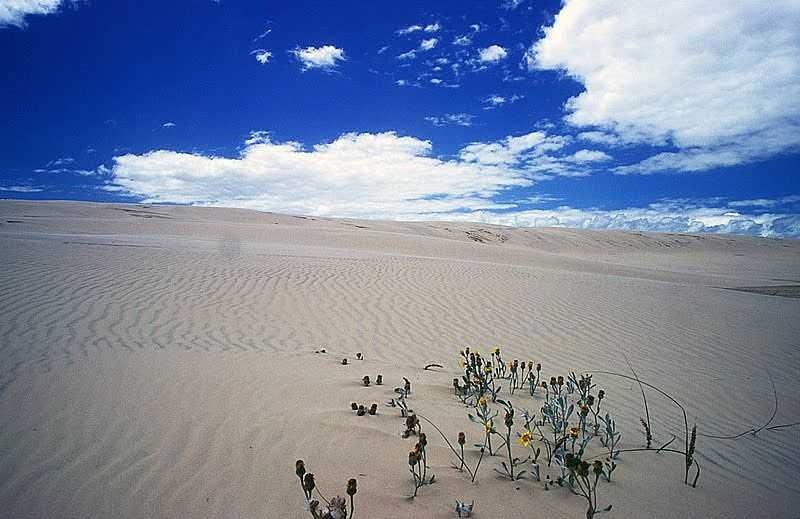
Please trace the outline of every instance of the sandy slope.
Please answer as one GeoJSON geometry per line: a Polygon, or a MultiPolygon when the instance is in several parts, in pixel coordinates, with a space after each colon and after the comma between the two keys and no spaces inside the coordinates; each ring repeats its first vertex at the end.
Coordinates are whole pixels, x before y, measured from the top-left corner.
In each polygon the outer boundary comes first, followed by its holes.
{"type": "MultiPolygon", "coordinates": [[[[457,373],[456,352],[464,346],[502,345],[507,357],[542,362],[546,376],[587,369],[626,371],[621,352],[627,352],[642,378],[673,393],[705,434],[729,434],[765,422],[772,413],[771,373],[780,403],[774,424],[800,421],[800,299],[729,290],[724,288],[800,285],[800,242],[743,238],[546,229],[530,230],[468,224],[353,221],[295,217],[228,209],[3,201],[0,210],[0,518],[159,517],[303,517],[302,497],[293,474],[294,459],[304,457],[326,495],[343,491],[347,477],[359,476],[356,517],[450,517],[454,498],[477,499],[477,517],[582,517],[582,501],[561,490],[545,492],[539,482],[523,481],[516,485],[494,478],[498,457],[486,460],[475,486],[449,467],[451,459],[440,438],[432,437],[431,466],[441,483],[421,489],[421,497],[411,503],[406,458],[413,441],[400,439],[401,423],[395,411],[381,406],[378,417],[357,418],[349,410],[350,401],[383,403],[405,375],[415,384],[414,406],[453,437],[462,429],[476,442],[480,434],[451,393],[450,382],[457,373]],[[360,377],[382,373],[388,386],[362,388],[360,377]],[[363,351],[367,360],[342,367],[337,361],[363,351]],[[429,361],[447,366],[439,374],[420,370],[429,361]]],[[[700,438],[697,445],[704,470],[697,490],[682,485],[681,457],[625,454],[613,483],[602,486],[604,501],[614,503],[613,517],[796,517],[800,511],[800,426],[729,441],[700,438]]],[[[630,447],[642,446],[640,394],[634,383],[596,375],[630,447]]],[[[657,443],[681,432],[682,418],[668,402],[651,394],[650,403],[657,443]]],[[[519,398],[517,404],[538,411],[540,401],[519,398]]]]}

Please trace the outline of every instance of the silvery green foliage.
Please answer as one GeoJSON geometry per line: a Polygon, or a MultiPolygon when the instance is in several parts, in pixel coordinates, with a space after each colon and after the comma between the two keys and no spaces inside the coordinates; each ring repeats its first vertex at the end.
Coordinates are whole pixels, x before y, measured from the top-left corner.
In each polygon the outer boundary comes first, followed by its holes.
{"type": "Polygon", "coordinates": [[[474,506],[474,500],[468,504],[464,502],[456,500],[455,510],[459,518],[468,518],[472,517],[474,506]]]}
{"type": "Polygon", "coordinates": [[[601,432],[600,440],[603,445],[609,449],[609,458],[613,460],[617,459],[620,450],[616,448],[621,438],[622,434],[616,430],[615,421],[610,417],[609,413],[606,413],[605,417],[600,419],[604,423],[604,428],[601,432]]]}
{"type": "Polygon", "coordinates": [[[574,404],[568,402],[566,395],[562,394],[554,397],[545,402],[541,410],[545,423],[549,423],[556,434],[563,434],[569,426],[569,419],[574,410],[574,404]]]}

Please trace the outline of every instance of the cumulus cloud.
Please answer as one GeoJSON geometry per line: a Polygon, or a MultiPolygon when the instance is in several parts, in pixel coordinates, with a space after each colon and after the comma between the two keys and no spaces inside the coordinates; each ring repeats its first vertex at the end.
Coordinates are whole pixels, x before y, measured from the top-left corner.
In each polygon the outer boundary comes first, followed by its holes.
{"type": "Polygon", "coordinates": [[[469,144],[460,151],[460,158],[467,162],[473,162],[488,165],[510,165],[522,163],[532,159],[544,156],[548,153],[559,150],[571,141],[568,136],[550,135],[543,131],[535,131],[521,136],[509,136],[500,141],[487,143],[478,142],[469,144]]]}
{"type": "Polygon", "coordinates": [[[245,207],[282,212],[357,217],[391,217],[432,212],[506,208],[493,200],[497,194],[511,187],[531,185],[532,181],[515,169],[458,160],[448,160],[432,157],[430,142],[389,132],[377,134],[346,134],[329,143],[316,145],[308,151],[298,143],[273,143],[263,133],[236,158],[215,157],[161,150],[139,155],[128,154],[114,158],[113,185],[151,201],[245,207]]]}
{"type": "Polygon", "coordinates": [[[296,48],[290,52],[301,62],[303,70],[315,69],[319,69],[327,71],[333,70],[341,61],[345,61],[346,57],[343,49],[330,45],[325,45],[321,47],[315,47],[311,46],[304,48],[296,48]]]}
{"type": "Polygon", "coordinates": [[[603,151],[593,150],[581,149],[565,159],[571,162],[581,163],[598,162],[607,161],[612,159],[612,157],[603,151]]]}
{"type": "Polygon", "coordinates": [[[299,142],[272,142],[268,132],[253,131],[238,157],[230,158],[161,150],[115,157],[105,189],[140,197],[148,202],[166,202],[249,208],[287,213],[360,218],[386,218],[408,220],[463,220],[522,226],[545,226],[683,232],[725,232],[766,236],[800,236],[800,215],[785,209],[800,202],[800,196],[792,195],[774,199],[737,200],[726,204],[722,199],[700,201],[665,200],[642,207],[615,209],[560,207],[548,209],[522,209],[519,205],[554,201],[553,197],[503,201],[503,194],[514,188],[527,187],[551,174],[580,175],[580,163],[607,159],[587,149],[565,154],[566,147],[575,143],[572,138],[539,131],[485,143],[470,143],[451,159],[433,156],[431,142],[390,132],[345,134],[332,141],[307,148],[299,142]]]}
{"type": "Polygon", "coordinates": [[[23,29],[27,24],[26,17],[32,15],[43,15],[56,13],[61,5],[67,3],[60,0],[2,0],[0,3],[0,28],[10,26],[15,26],[23,29]]]}
{"type": "Polygon", "coordinates": [[[462,46],[468,46],[472,44],[472,40],[469,36],[463,35],[455,38],[452,43],[455,45],[462,46]]]}
{"type": "Polygon", "coordinates": [[[424,31],[430,33],[434,32],[438,32],[441,28],[441,25],[437,22],[425,26],[424,31]]]}
{"type": "Polygon", "coordinates": [[[655,0],[622,3],[611,0],[567,0],[542,39],[534,43],[524,57],[529,68],[562,70],[583,85],[585,90],[568,101],[566,120],[573,125],[594,127],[606,135],[616,135],[623,141],[672,146],[678,150],[656,154],[638,163],[616,169],[619,174],[642,174],[666,171],[697,171],[745,163],[800,149],[800,38],[800,8],[795,0],[776,0],[767,6],[757,0],[745,0],[712,8],[701,2],[663,2],[655,0]]]}
{"type": "Polygon", "coordinates": [[[421,41],[420,46],[420,50],[427,51],[432,49],[436,46],[438,42],[438,38],[432,38],[428,39],[425,39],[421,41]]]}
{"type": "Polygon", "coordinates": [[[273,55],[270,51],[263,49],[258,49],[251,52],[250,54],[255,55],[255,59],[261,64],[267,64],[271,59],[273,55]]]}
{"type": "Polygon", "coordinates": [[[412,25],[405,28],[399,29],[396,32],[397,34],[404,35],[412,33],[423,30],[423,27],[415,24],[416,25],[412,25]]]}
{"type": "Polygon", "coordinates": [[[506,49],[501,46],[497,45],[491,45],[487,47],[480,50],[478,58],[480,62],[485,63],[495,63],[501,61],[507,57],[508,53],[506,49]]]}

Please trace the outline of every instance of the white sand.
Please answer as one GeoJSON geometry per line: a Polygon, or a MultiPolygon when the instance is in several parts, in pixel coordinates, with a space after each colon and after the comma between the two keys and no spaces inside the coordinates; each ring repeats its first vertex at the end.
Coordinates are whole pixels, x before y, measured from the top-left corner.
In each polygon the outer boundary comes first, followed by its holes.
{"type": "MultiPolygon", "coordinates": [[[[545,229],[512,229],[474,224],[373,222],[299,218],[231,209],[2,201],[0,213],[0,517],[7,518],[283,518],[306,517],[293,463],[303,457],[326,495],[341,493],[348,477],[359,477],[356,517],[451,517],[454,498],[476,499],[476,517],[583,518],[583,502],[563,489],[547,491],[529,479],[515,484],[494,477],[500,458],[485,458],[476,486],[449,466],[453,458],[440,438],[431,434],[430,464],[440,483],[422,488],[418,500],[406,500],[412,486],[405,459],[414,441],[402,439],[399,413],[382,405],[405,375],[415,384],[414,409],[436,420],[452,439],[463,429],[472,443],[481,438],[451,390],[459,348],[501,346],[507,357],[541,362],[546,376],[591,369],[627,372],[621,352],[627,352],[642,378],[682,400],[701,434],[730,434],[764,423],[772,414],[771,372],[781,402],[773,425],[800,421],[800,299],[726,290],[722,287],[800,285],[800,242],[745,238],[545,229]],[[349,402],[380,403],[379,417],[355,417],[349,402]],[[381,373],[387,381],[383,387],[360,387],[360,377],[381,373]],[[439,373],[420,370],[429,361],[447,366],[439,373]],[[356,351],[366,354],[363,362],[353,361],[356,351]]],[[[681,456],[625,453],[612,483],[601,485],[601,502],[615,505],[608,517],[797,517],[800,512],[800,426],[727,441],[698,438],[698,459],[704,468],[697,490],[684,486],[681,456]]],[[[627,381],[595,375],[623,432],[623,447],[643,446],[638,418],[643,414],[638,386],[627,381]]],[[[668,401],[650,393],[650,408],[657,445],[683,432],[681,415],[668,401]]],[[[537,412],[541,401],[519,398],[517,403],[537,412]]]]}

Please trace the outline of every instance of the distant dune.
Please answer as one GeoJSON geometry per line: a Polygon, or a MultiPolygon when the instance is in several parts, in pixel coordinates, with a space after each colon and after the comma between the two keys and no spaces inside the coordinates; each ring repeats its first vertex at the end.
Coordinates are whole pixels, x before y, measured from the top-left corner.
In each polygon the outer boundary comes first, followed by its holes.
{"type": "MultiPolygon", "coordinates": [[[[414,406],[454,437],[461,430],[480,440],[451,390],[460,348],[502,346],[507,358],[541,362],[546,375],[588,370],[626,371],[625,353],[643,379],[674,394],[702,434],[726,436],[769,421],[774,405],[770,376],[777,390],[778,410],[772,424],[800,422],[800,241],[727,236],[503,227],[472,223],[364,221],[281,215],[236,209],[64,202],[0,201],[0,518],[306,517],[293,467],[296,458],[305,458],[327,493],[341,492],[348,477],[359,477],[357,517],[453,517],[453,499],[477,500],[476,517],[583,517],[582,502],[561,489],[545,493],[541,484],[527,479],[515,484],[496,480],[492,470],[500,458],[491,458],[475,486],[449,466],[453,459],[441,438],[432,437],[430,464],[440,481],[412,502],[406,457],[414,441],[402,439],[396,410],[382,406],[405,375],[415,385],[414,406]],[[379,416],[358,418],[348,409],[351,401],[379,403],[379,416]],[[361,387],[361,376],[383,374],[386,386],[361,387]],[[437,372],[420,369],[433,361],[445,366],[437,372]]],[[[800,427],[787,427],[729,440],[698,437],[697,452],[703,471],[697,490],[682,485],[682,458],[664,455],[624,455],[604,498],[615,505],[610,518],[796,517],[800,511],[800,427]]],[[[641,395],[635,383],[596,374],[629,448],[643,445],[641,395]]],[[[683,418],[669,402],[652,393],[649,403],[657,445],[683,430],[683,418]]],[[[537,412],[541,404],[531,399],[527,408],[537,412]]]]}

